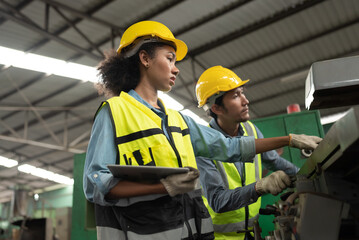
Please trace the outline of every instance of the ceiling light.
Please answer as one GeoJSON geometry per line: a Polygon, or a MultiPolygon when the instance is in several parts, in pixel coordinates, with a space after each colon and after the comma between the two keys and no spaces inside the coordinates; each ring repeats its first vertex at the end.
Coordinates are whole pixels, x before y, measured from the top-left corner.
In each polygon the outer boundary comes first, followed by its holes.
{"type": "MultiPolygon", "coordinates": [[[[49,75],[53,74],[60,76],[67,77],[84,81],[88,81],[97,83],[98,81],[97,72],[96,68],[57,59],[20,51],[0,46],[0,64],[7,66],[11,66],[45,73],[49,75]]],[[[165,93],[159,91],[159,96],[164,102],[168,108],[183,112],[193,118],[195,121],[205,125],[209,124],[190,110],[183,110],[184,107],[182,104],[175,100],[165,93]]]]}
{"type": "Polygon", "coordinates": [[[77,79],[84,81],[98,82],[97,72],[96,68],[74,63],[68,62],[61,60],[57,59],[20,51],[0,46],[0,64],[7,66],[11,66],[45,73],[49,75],[53,74],[55,75],[77,79]]]}
{"type": "Polygon", "coordinates": [[[33,175],[39,177],[53,181],[59,183],[69,185],[73,185],[74,181],[73,179],[50,171],[32,166],[27,164],[24,164],[18,167],[18,169],[19,171],[33,175]]]}
{"type": "Polygon", "coordinates": [[[0,165],[2,166],[6,166],[4,167],[10,168],[18,165],[18,161],[10,159],[0,156],[0,165]]]}
{"type": "Polygon", "coordinates": [[[37,201],[39,200],[39,194],[35,193],[37,194],[34,194],[34,200],[37,201]]]}

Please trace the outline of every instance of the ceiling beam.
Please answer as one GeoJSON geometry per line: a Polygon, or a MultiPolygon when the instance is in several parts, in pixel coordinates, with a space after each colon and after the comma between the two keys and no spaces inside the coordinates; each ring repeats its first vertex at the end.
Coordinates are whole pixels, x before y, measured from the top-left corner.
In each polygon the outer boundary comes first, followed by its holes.
{"type": "Polygon", "coordinates": [[[97,61],[99,61],[103,58],[101,56],[94,54],[81,47],[74,44],[67,40],[61,38],[57,36],[46,31],[39,27],[37,27],[29,23],[28,22],[18,18],[11,14],[1,9],[0,10],[0,17],[2,14],[2,16],[19,24],[26,28],[27,28],[47,38],[55,41],[59,43],[64,46],[69,48],[76,52],[80,52],[85,55],[97,61]]]}
{"type": "MultiPolygon", "coordinates": [[[[25,147],[26,147],[26,145],[22,145],[20,146],[14,147],[10,149],[3,149],[7,152],[11,152],[17,155],[22,156],[22,155],[17,153],[19,150],[25,147]]],[[[82,126],[84,125],[84,121],[81,121],[69,127],[68,129],[71,130],[77,127],[82,126]]],[[[44,136],[34,140],[35,141],[39,142],[44,141],[48,138],[48,135],[44,136]]],[[[30,160],[34,158],[36,159],[37,158],[43,157],[47,155],[53,153],[51,152],[47,152],[43,155],[41,154],[35,157],[31,157],[30,160]]],[[[75,146],[80,146],[87,147],[88,140],[81,143],[82,144],[78,144],[75,146]]],[[[56,131],[55,134],[61,134],[62,132],[62,130],[58,130],[60,131],[56,131]]],[[[90,123],[92,123],[92,119],[91,118],[90,123]]],[[[28,156],[24,156],[24,157],[29,158],[28,156]]],[[[72,147],[76,147],[74,146],[69,146],[72,147]]],[[[75,138],[74,142],[76,140],[75,138]]]]}
{"type": "MultiPolygon", "coordinates": [[[[77,82],[71,83],[61,88],[54,91],[55,92],[50,92],[46,95],[35,101],[31,103],[34,108],[37,109],[37,104],[42,103],[50,98],[52,98],[66,91],[71,89],[76,86],[80,84],[80,81],[75,81],[77,82]]],[[[41,74],[39,77],[37,77],[28,82],[18,87],[19,89],[23,90],[27,87],[34,83],[43,78],[41,74]]],[[[15,115],[17,113],[15,112],[8,114],[4,116],[2,116],[2,119],[5,120],[15,115]]],[[[58,107],[68,110],[65,108],[72,108],[77,107],[72,105],[73,106],[64,106],[58,107]]],[[[10,92],[5,94],[5,95],[0,97],[0,100],[6,98],[4,97],[10,96],[10,92]]],[[[15,90],[11,91],[11,95],[17,92],[16,88],[15,90]]],[[[38,109],[41,110],[41,108],[38,109]]],[[[58,110],[53,110],[56,111],[58,110]]]]}
{"type": "Polygon", "coordinates": [[[1,135],[0,136],[0,140],[3,140],[12,142],[25,144],[39,147],[51,149],[55,150],[64,151],[77,154],[86,152],[84,150],[72,148],[68,148],[63,146],[46,143],[35,141],[27,139],[12,137],[1,135]]]}
{"type": "MultiPolygon", "coordinates": [[[[39,74],[38,74],[33,78],[25,82],[24,84],[20,85],[19,84],[19,89],[24,89],[37,82],[43,79],[46,75],[45,73],[41,73],[39,74]]],[[[17,89],[13,89],[7,92],[0,96],[0,102],[5,99],[14,94],[17,93],[17,89]]]]}
{"type": "Polygon", "coordinates": [[[173,32],[173,35],[177,37],[177,36],[187,32],[194,29],[215,19],[222,16],[227,13],[232,11],[254,0],[238,0],[240,1],[233,2],[227,5],[222,8],[215,11],[185,26],[173,32]]]}
{"type": "Polygon", "coordinates": [[[267,102],[276,98],[280,97],[284,95],[291,95],[299,91],[304,91],[304,89],[305,85],[303,84],[301,85],[296,87],[285,91],[285,92],[274,93],[258,99],[254,100],[250,100],[249,104],[251,105],[249,106],[254,106],[255,104],[259,104],[263,102],[267,102]]]}
{"type": "Polygon", "coordinates": [[[75,30],[90,46],[100,54],[100,56],[104,57],[104,55],[100,49],[96,46],[95,45],[75,24],[73,24],[71,20],[56,7],[54,7],[54,9],[67,23],[67,24],[75,30]]]}
{"type": "MultiPolygon", "coordinates": [[[[259,60],[270,56],[276,54],[283,52],[286,50],[299,46],[299,45],[313,41],[321,37],[323,37],[335,32],[354,25],[359,23],[359,17],[346,23],[341,24],[330,29],[325,30],[319,33],[309,36],[298,41],[277,49],[251,58],[243,60],[228,67],[228,68],[233,70],[234,72],[236,68],[242,67],[248,64],[255,62],[259,60]]],[[[271,79],[280,78],[293,74],[297,72],[302,71],[309,69],[310,65],[306,65],[305,67],[301,67],[290,71],[285,73],[282,73],[276,76],[271,77],[271,79]]],[[[252,87],[263,82],[270,81],[266,78],[261,80],[256,80],[256,82],[251,82],[249,87],[252,87]]],[[[350,54],[350,52],[346,52],[345,54],[340,54],[336,56],[333,56],[333,58],[341,57],[344,55],[350,54]]],[[[177,88],[177,90],[181,89],[187,86],[183,85],[177,88]]],[[[194,83],[190,82],[185,85],[190,85],[194,83]]]]}
{"type": "Polygon", "coordinates": [[[359,23],[359,18],[356,18],[352,20],[329,29],[324,30],[320,32],[313,34],[315,35],[308,36],[298,41],[279,48],[273,51],[268,52],[254,57],[249,59],[246,59],[242,61],[229,66],[230,69],[234,69],[240,67],[242,67],[249,64],[262,59],[285,51],[296,47],[303,44],[310,42],[335,32],[354,25],[359,23]]]}
{"type": "MultiPolygon", "coordinates": [[[[44,158],[48,158],[57,153],[57,151],[52,150],[46,151],[36,155],[30,157],[22,153],[17,152],[9,149],[5,149],[2,147],[1,146],[2,151],[5,151],[0,154],[4,154],[4,152],[10,152],[15,156],[18,157],[13,159],[16,160],[17,160],[19,164],[19,165],[31,162],[32,161],[38,161],[44,158]],[[26,160],[21,160],[24,159],[26,160]]],[[[3,168],[4,169],[0,169],[0,176],[2,172],[5,171],[10,168],[3,168]]],[[[12,167],[11,168],[13,168],[18,167],[16,166],[12,167]]]]}
{"type": "Polygon", "coordinates": [[[10,126],[4,121],[0,119],[0,123],[3,127],[9,131],[10,131],[11,134],[17,137],[20,137],[20,135],[10,126]]]}
{"type": "MultiPolygon", "coordinates": [[[[98,97],[98,94],[95,92],[76,101],[67,105],[67,106],[64,107],[78,105],[85,103],[98,97]]],[[[61,113],[62,112],[51,112],[42,116],[42,119],[46,120],[47,119],[55,116],[61,113]]],[[[28,127],[30,127],[39,122],[35,119],[32,120],[28,122],[28,127]]],[[[16,131],[18,131],[23,128],[23,125],[20,125],[12,128],[16,131]]],[[[7,135],[11,132],[8,131],[3,133],[2,134],[6,136],[7,135]]],[[[82,121],[81,124],[84,124],[82,121]]],[[[16,149],[11,149],[14,150],[16,149]]],[[[56,135],[56,132],[55,133],[56,135]]]]}
{"type": "Polygon", "coordinates": [[[38,111],[66,111],[76,109],[76,110],[80,110],[89,109],[86,107],[79,107],[75,106],[69,107],[48,107],[38,107],[20,106],[0,106],[0,111],[17,111],[15,112],[23,111],[27,111],[35,109],[38,111]]]}
{"type": "MultiPolygon", "coordinates": [[[[296,69],[292,69],[289,71],[282,73],[254,82],[253,81],[249,83],[248,84],[247,88],[252,90],[254,86],[257,86],[261,84],[267,84],[270,82],[278,81],[280,79],[299,72],[305,71],[309,71],[309,69],[312,63],[308,64],[306,64],[302,66],[297,67],[296,69]]],[[[359,48],[355,49],[353,49],[349,50],[344,53],[339,54],[331,56],[322,59],[318,59],[315,61],[322,61],[324,60],[337,58],[351,56],[357,55],[359,52],[359,48]]],[[[252,105],[257,104],[268,100],[268,98],[267,97],[263,97],[255,100],[250,101],[251,106],[252,105]]],[[[185,98],[187,101],[192,102],[186,98],[182,95],[175,93],[175,92],[183,88],[185,86],[180,86],[170,93],[175,94],[180,97],[185,98]]],[[[289,92],[291,92],[291,90],[287,91],[279,94],[285,94],[289,92]]],[[[257,117],[265,117],[268,115],[261,115],[257,117]]],[[[298,91],[298,88],[294,88],[293,91],[298,91]]],[[[190,85],[194,83],[192,83],[187,83],[187,85],[190,85]]],[[[278,113],[273,113],[273,115],[280,114],[278,113]]],[[[282,113],[284,112],[279,112],[282,113]]]]}
{"type": "Polygon", "coordinates": [[[41,114],[34,108],[31,102],[23,91],[24,90],[19,89],[19,88],[15,82],[10,76],[7,72],[6,74],[5,74],[10,81],[11,81],[13,86],[17,89],[18,93],[26,103],[27,103],[38,120],[43,126],[51,136],[53,140],[57,142],[59,145],[60,141],[56,135],[54,133],[51,128],[47,125],[46,121],[42,118],[41,114]]]}
{"type": "MultiPolygon", "coordinates": [[[[51,6],[56,8],[60,8],[69,12],[73,15],[74,15],[83,19],[85,19],[101,25],[107,27],[121,31],[125,30],[123,28],[112,23],[95,17],[85,12],[83,12],[71,7],[56,1],[50,0],[37,0],[45,3],[51,6]]],[[[112,0],[108,1],[106,1],[106,5],[114,1],[112,0]]],[[[97,10],[99,9],[97,6],[97,10]]]]}
{"type": "Polygon", "coordinates": [[[208,43],[198,47],[188,52],[187,56],[192,56],[192,57],[196,56],[232,41],[253,32],[270,25],[274,23],[282,20],[293,15],[324,1],[325,0],[306,0],[296,6],[292,8],[285,9],[258,22],[256,22],[250,25],[240,29],[232,32],[217,39],[208,43]]]}
{"type": "MultiPolygon", "coordinates": [[[[26,0],[21,2],[15,6],[14,7],[15,9],[19,11],[24,8],[29,4],[34,1],[32,0],[26,0]]],[[[0,25],[1,25],[5,22],[6,22],[7,19],[5,18],[0,17],[0,25]]]]}
{"type": "MultiPolygon", "coordinates": [[[[165,11],[170,9],[183,2],[185,1],[183,0],[174,0],[167,2],[164,4],[155,8],[155,10],[153,10],[148,13],[143,14],[142,16],[132,21],[123,27],[123,29],[126,29],[134,23],[150,19],[156,16],[165,11]]],[[[111,34],[109,37],[105,37],[101,40],[94,45],[98,47],[99,47],[113,40],[113,36],[111,34]]],[[[84,54],[78,53],[70,57],[71,60],[80,58],[84,54]]],[[[91,51],[94,49],[91,47],[86,50],[91,51]]]]}
{"type": "MultiPolygon", "coordinates": [[[[288,72],[278,74],[267,79],[262,80],[258,82],[252,83],[249,84],[247,88],[250,89],[261,84],[267,84],[270,82],[277,81],[282,78],[287,76],[293,74],[307,70],[309,72],[312,63],[309,65],[301,66],[295,69],[288,72]]],[[[324,61],[324,60],[337,58],[357,55],[359,52],[359,48],[356,49],[347,51],[347,52],[337,55],[327,57],[322,59],[318,59],[317,61],[324,61]]],[[[263,97],[250,102],[250,103],[254,103],[257,104],[261,102],[269,100],[266,98],[268,97],[263,97]]],[[[284,94],[291,93],[292,89],[291,91],[290,89],[286,91],[278,94],[284,94]]],[[[295,87],[297,88],[293,88],[293,91],[298,91],[300,87],[295,87]]],[[[304,89],[304,85],[300,88],[304,89]]],[[[264,116],[259,116],[262,117],[264,116]]]]}
{"type": "Polygon", "coordinates": [[[10,4],[8,3],[4,0],[0,0],[0,3],[7,7],[13,14],[17,15],[23,19],[21,20],[23,20],[36,27],[41,27],[35,23],[32,19],[28,17],[10,4]]]}
{"type": "MultiPolygon", "coordinates": [[[[286,109],[282,110],[272,113],[268,114],[265,114],[259,117],[260,118],[269,117],[278,115],[283,114],[287,114],[287,113],[286,109]]],[[[305,106],[301,104],[299,104],[300,108],[301,109],[305,109],[305,106]]]]}
{"type": "MultiPolygon", "coordinates": [[[[275,81],[282,78],[287,77],[293,74],[298,74],[296,73],[301,72],[307,70],[309,73],[309,70],[311,66],[313,63],[308,63],[310,64],[305,64],[289,71],[288,72],[280,73],[274,76],[251,83],[248,86],[248,88],[251,88],[258,85],[262,84],[266,84],[269,82],[275,81]]],[[[359,50],[359,48],[355,49],[352,49],[340,54],[336,54],[331,56],[324,57],[315,61],[316,62],[322,61],[330,59],[345,57],[350,56],[354,56],[358,54],[359,50]]]]}
{"type": "MultiPolygon", "coordinates": [[[[85,14],[90,15],[94,14],[94,13],[107,5],[113,1],[114,0],[105,0],[101,1],[96,5],[92,7],[85,12],[85,14]]],[[[51,40],[47,38],[42,40],[34,44],[25,51],[27,52],[32,52],[39,48],[51,40]]],[[[54,31],[53,30],[53,34],[57,36],[63,33],[70,28],[70,26],[66,24],[54,31]]],[[[73,20],[70,22],[75,25],[83,20],[83,18],[77,18],[73,20]]]]}

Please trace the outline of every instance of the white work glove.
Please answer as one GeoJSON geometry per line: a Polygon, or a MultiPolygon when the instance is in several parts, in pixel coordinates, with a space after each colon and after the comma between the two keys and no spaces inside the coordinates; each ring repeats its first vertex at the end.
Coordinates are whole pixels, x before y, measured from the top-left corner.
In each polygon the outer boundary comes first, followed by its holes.
{"type": "Polygon", "coordinates": [[[310,150],[314,150],[322,140],[322,138],[315,136],[310,136],[302,134],[301,135],[293,134],[289,134],[290,139],[289,146],[300,149],[310,150]]]}
{"type": "Polygon", "coordinates": [[[281,192],[289,186],[291,185],[291,181],[289,176],[285,173],[283,171],[279,170],[279,171],[274,172],[268,176],[264,178],[263,178],[256,182],[255,187],[256,192],[261,195],[267,193],[271,193],[272,195],[276,195],[281,192]]]}
{"type": "Polygon", "coordinates": [[[199,176],[200,175],[198,170],[189,166],[190,171],[186,173],[180,174],[176,174],[168,176],[167,177],[160,180],[171,197],[178,195],[176,194],[181,194],[194,190],[197,184],[199,176]]]}

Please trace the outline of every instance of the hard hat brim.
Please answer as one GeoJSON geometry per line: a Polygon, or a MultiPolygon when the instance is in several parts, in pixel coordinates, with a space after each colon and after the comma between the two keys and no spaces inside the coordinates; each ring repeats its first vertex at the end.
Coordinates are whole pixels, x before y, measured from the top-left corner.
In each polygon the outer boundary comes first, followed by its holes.
{"type": "Polygon", "coordinates": [[[187,46],[182,40],[176,39],[175,40],[171,40],[176,44],[176,55],[177,61],[180,61],[184,59],[188,51],[188,47],[187,46]]]}
{"type": "MultiPolygon", "coordinates": [[[[176,48],[176,55],[177,61],[180,61],[186,56],[188,49],[187,45],[181,40],[174,38],[168,38],[161,36],[157,36],[160,38],[166,41],[172,42],[175,44],[176,48]]],[[[130,43],[120,46],[117,50],[117,52],[120,56],[122,49],[130,45],[130,43]]],[[[132,43],[133,41],[130,42],[132,43]]]]}
{"type": "Polygon", "coordinates": [[[221,92],[227,92],[242,86],[247,83],[250,79],[246,79],[248,80],[242,80],[239,85],[233,86],[228,86],[228,88],[224,87],[226,86],[221,86],[221,89],[217,89],[216,91],[208,92],[207,95],[206,101],[200,101],[198,105],[198,108],[200,108],[204,106],[207,102],[210,97],[221,92]]]}

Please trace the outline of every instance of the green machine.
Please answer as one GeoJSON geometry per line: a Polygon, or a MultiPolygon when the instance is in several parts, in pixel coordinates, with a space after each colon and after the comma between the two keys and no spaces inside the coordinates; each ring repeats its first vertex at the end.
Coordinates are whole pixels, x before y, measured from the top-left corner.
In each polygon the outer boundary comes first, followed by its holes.
{"type": "MultiPolygon", "coordinates": [[[[313,135],[321,137],[324,137],[324,133],[322,125],[321,126],[319,111],[304,111],[288,114],[278,115],[276,116],[252,120],[251,120],[260,130],[263,134],[265,138],[280,136],[285,136],[291,133],[300,134],[313,135]]],[[[299,149],[286,147],[277,150],[280,155],[300,168],[304,164],[306,159],[299,149]]],[[[270,232],[274,230],[274,215],[261,215],[259,219],[259,223],[262,230],[262,236],[268,236],[270,232]]],[[[267,205],[272,205],[280,200],[280,196],[275,196],[268,194],[262,197],[261,208],[266,208],[267,205]]],[[[262,172],[266,175],[270,174],[272,172],[262,172]]]]}
{"type": "Polygon", "coordinates": [[[72,218],[72,222],[71,239],[82,240],[96,240],[97,238],[95,219],[94,208],[93,204],[88,201],[85,197],[83,190],[83,172],[86,154],[84,153],[82,154],[76,154],[74,157],[74,165],[73,172],[74,184],[73,195],[72,218]]]}

